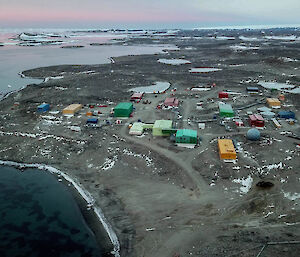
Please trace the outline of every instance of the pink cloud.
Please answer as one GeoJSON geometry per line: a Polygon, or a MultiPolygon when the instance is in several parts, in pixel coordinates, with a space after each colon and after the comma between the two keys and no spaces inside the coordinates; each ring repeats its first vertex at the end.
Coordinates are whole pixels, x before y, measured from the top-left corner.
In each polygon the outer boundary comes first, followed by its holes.
{"type": "Polygon", "coordinates": [[[32,8],[17,7],[15,8],[4,8],[6,7],[0,9],[0,21],[13,22],[39,22],[43,21],[49,22],[53,21],[70,22],[84,22],[88,21],[93,22],[213,22],[221,22],[230,20],[231,19],[214,15],[191,13],[185,12],[178,10],[170,12],[158,10],[154,10],[146,12],[133,10],[125,11],[121,10],[105,11],[94,10],[90,11],[78,10],[64,10],[56,9],[32,8]]]}

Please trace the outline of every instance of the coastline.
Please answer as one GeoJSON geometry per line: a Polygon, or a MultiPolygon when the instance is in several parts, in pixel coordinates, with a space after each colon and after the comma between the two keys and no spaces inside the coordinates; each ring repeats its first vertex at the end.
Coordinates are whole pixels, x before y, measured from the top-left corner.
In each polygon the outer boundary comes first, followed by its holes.
{"type": "MultiPolygon", "coordinates": [[[[31,82],[30,84],[26,84],[26,85],[18,89],[10,91],[6,93],[1,97],[0,96],[0,101],[1,101],[7,98],[11,95],[15,93],[17,93],[23,90],[27,87],[33,84],[31,82]]],[[[18,75],[22,78],[27,79],[31,79],[42,80],[37,85],[41,83],[45,82],[46,78],[40,78],[30,77],[23,74],[24,71],[20,72],[16,74],[18,75]]]]}
{"type": "Polygon", "coordinates": [[[34,168],[50,172],[51,174],[55,174],[59,175],[63,177],[65,181],[69,182],[72,186],[79,194],[86,203],[88,208],[91,208],[98,219],[101,223],[109,238],[112,244],[113,248],[112,254],[116,257],[120,257],[120,244],[117,236],[112,227],[104,215],[100,207],[94,205],[95,201],[91,194],[86,190],[78,185],[70,176],[63,172],[51,166],[43,164],[32,164],[20,163],[12,161],[6,161],[0,160],[0,165],[4,165],[21,169],[30,168],[34,168]]]}

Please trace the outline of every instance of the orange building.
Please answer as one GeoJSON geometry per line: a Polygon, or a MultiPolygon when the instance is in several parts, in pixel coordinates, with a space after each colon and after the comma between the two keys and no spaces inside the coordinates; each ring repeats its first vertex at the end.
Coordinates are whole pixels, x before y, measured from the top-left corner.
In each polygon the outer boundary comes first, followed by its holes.
{"type": "Polygon", "coordinates": [[[267,102],[270,107],[274,107],[282,105],[281,104],[281,102],[276,98],[267,98],[267,102]]]}
{"type": "Polygon", "coordinates": [[[63,114],[66,115],[73,115],[77,112],[82,108],[82,105],[80,104],[72,104],[63,109],[63,114]]]}
{"type": "Polygon", "coordinates": [[[220,139],[218,140],[218,144],[220,159],[236,159],[236,152],[233,143],[231,139],[220,139]]]}

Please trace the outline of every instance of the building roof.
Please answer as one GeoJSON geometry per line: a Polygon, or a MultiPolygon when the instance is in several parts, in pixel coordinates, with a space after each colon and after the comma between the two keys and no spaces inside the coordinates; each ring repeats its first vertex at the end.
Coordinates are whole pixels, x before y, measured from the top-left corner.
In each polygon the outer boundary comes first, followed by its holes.
{"type": "Polygon", "coordinates": [[[86,120],[89,122],[97,122],[98,120],[98,118],[90,118],[86,120]]]}
{"type": "Polygon", "coordinates": [[[70,105],[65,108],[64,109],[64,110],[68,110],[72,111],[82,107],[82,105],[80,104],[72,104],[70,105]]]}
{"type": "Polygon", "coordinates": [[[144,123],[140,122],[135,122],[130,129],[129,134],[142,134],[144,129],[144,123]]]}
{"type": "Polygon", "coordinates": [[[279,111],[278,114],[279,117],[281,117],[294,118],[295,117],[295,113],[291,111],[279,111]]]}
{"type": "Polygon", "coordinates": [[[166,129],[171,129],[172,127],[172,120],[156,120],[153,126],[154,130],[155,128],[166,129]]]}
{"type": "Polygon", "coordinates": [[[281,115],[290,115],[290,114],[294,115],[295,113],[291,111],[279,111],[278,114],[281,115]]]}
{"type": "Polygon", "coordinates": [[[280,100],[276,98],[267,98],[267,102],[270,102],[268,103],[273,102],[280,103],[280,100]]]}
{"type": "Polygon", "coordinates": [[[266,112],[271,111],[271,109],[267,107],[263,106],[265,107],[260,107],[256,109],[261,112],[266,112]]]}
{"type": "Polygon", "coordinates": [[[271,117],[275,116],[275,113],[270,111],[265,111],[267,112],[261,112],[261,116],[262,115],[266,117],[271,117]]]}
{"type": "Polygon", "coordinates": [[[220,91],[219,94],[229,95],[228,94],[228,92],[220,91]]]}
{"type": "Polygon", "coordinates": [[[255,120],[262,121],[264,120],[262,116],[258,114],[251,114],[253,115],[249,115],[249,117],[251,120],[255,120]]]}
{"type": "Polygon", "coordinates": [[[250,91],[257,91],[260,89],[257,87],[247,87],[247,90],[250,91]]]}
{"type": "Polygon", "coordinates": [[[133,98],[142,98],[143,94],[144,93],[135,93],[130,97],[133,98]]]}
{"type": "Polygon", "coordinates": [[[177,105],[178,103],[178,99],[174,98],[176,97],[172,97],[170,98],[166,98],[164,102],[165,105],[170,105],[174,104],[177,105]]]}
{"type": "Polygon", "coordinates": [[[233,143],[231,139],[218,139],[218,143],[219,147],[221,153],[236,153],[235,150],[233,143]]]}
{"type": "Polygon", "coordinates": [[[179,129],[181,130],[177,130],[176,137],[180,137],[185,136],[190,137],[197,138],[197,132],[196,130],[186,129],[179,129]]]}
{"type": "Polygon", "coordinates": [[[43,108],[49,106],[49,104],[44,103],[40,105],[39,104],[38,108],[43,108]]]}
{"type": "Polygon", "coordinates": [[[228,112],[233,113],[233,110],[231,105],[229,104],[223,103],[219,103],[219,107],[220,111],[224,112],[228,112]]]}
{"type": "Polygon", "coordinates": [[[122,102],[118,104],[115,108],[116,109],[129,109],[134,105],[132,103],[128,102],[122,102]]]}

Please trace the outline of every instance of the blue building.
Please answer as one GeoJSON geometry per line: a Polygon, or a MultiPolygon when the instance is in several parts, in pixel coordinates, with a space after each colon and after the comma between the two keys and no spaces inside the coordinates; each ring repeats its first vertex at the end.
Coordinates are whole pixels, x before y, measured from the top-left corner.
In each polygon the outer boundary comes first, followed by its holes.
{"type": "Polygon", "coordinates": [[[87,124],[97,124],[98,123],[98,119],[96,118],[91,118],[87,120],[86,123],[87,124]]]}
{"type": "Polygon", "coordinates": [[[278,114],[279,117],[285,119],[295,119],[295,113],[291,111],[279,111],[278,114]]]}
{"type": "Polygon", "coordinates": [[[46,112],[50,110],[50,105],[48,104],[42,104],[38,106],[37,111],[38,112],[46,112]]]}

